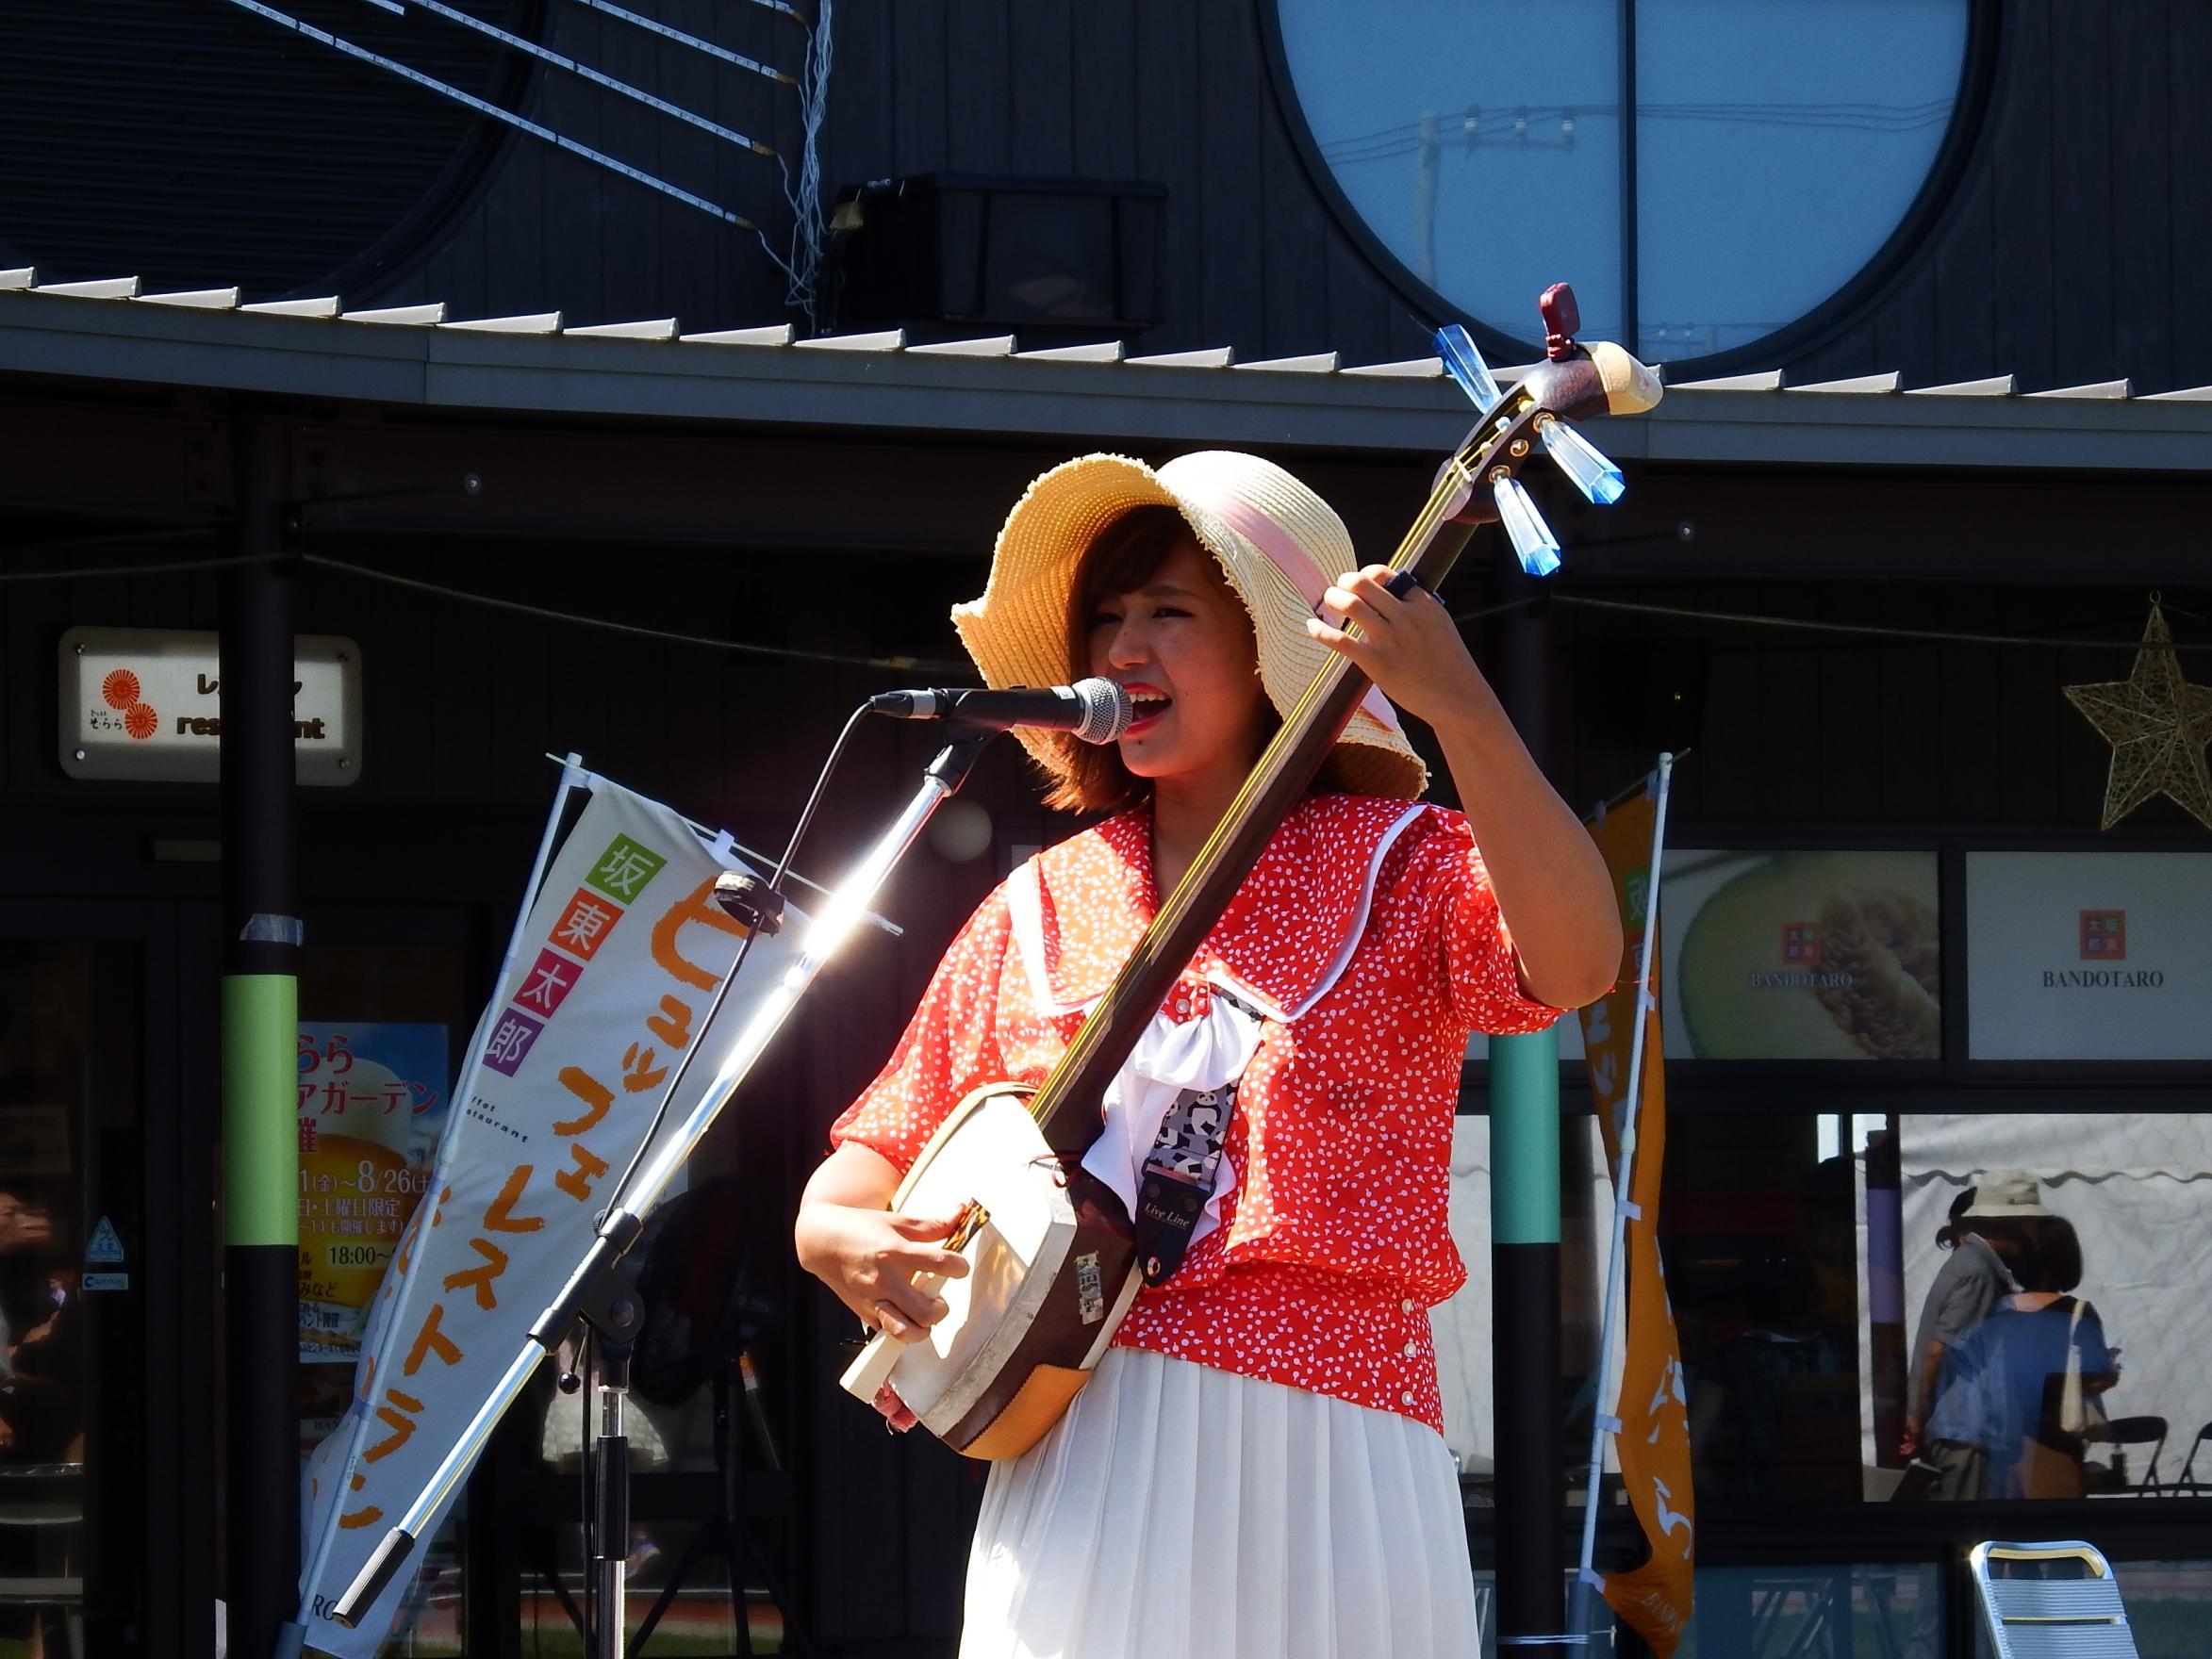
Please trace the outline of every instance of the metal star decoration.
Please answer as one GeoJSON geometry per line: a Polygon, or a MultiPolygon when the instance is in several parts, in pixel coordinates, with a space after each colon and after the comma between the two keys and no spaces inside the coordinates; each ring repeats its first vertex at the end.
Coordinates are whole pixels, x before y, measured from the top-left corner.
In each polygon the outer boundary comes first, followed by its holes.
{"type": "Polygon", "coordinates": [[[2212,742],[2212,687],[2185,682],[2157,595],[2154,595],[2143,640],[2127,681],[2064,687],[2065,695],[2114,748],[2100,829],[2108,830],[2155,794],[2166,795],[2212,830],[2212,774],[2207,773],[2206,745],[2212,742]]]}

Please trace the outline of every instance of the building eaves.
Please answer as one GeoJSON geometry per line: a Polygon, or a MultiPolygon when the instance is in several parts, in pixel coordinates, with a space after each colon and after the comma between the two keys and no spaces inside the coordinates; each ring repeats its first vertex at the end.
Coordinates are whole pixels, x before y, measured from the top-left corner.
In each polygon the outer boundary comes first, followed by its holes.
{"type": "MultiPolygon", "coordinates": [[[[566,327],[559,313],[454,320],[438,304],[350,311],[336,298],[239,304],[235,289],[145,294],[135,278],[40,286],[31,271],[0,271],[0,373],[226,390],[421,408],[921,434],[1010,436],[1158,447],[1197,442],[1428,454],[1453,439],[1470,411],[1436,359],[1342,367],[1333,353],[1239,364],[1226,348],[1131,357],[1121,341],[1020,352],[1007,337],[909,346],[900,331],[800,340],[786,325],[686,334],[670,319],[566,327]]],[[[1894,372],[1794,386],[1775,370],[1675,386],[1651,416],[1590,423],[1619,458],[1702,463],[2191,472],[2212,471],[2212,387],[2135,396],[2126,381],[2021,393],[2009,376],[1943,386],[1906,387],[1894,372]]]]}

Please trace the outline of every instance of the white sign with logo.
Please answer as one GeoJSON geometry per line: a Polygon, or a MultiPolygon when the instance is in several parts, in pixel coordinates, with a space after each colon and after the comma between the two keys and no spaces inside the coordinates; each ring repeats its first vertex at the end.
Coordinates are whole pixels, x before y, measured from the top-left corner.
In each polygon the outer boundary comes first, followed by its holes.
{"type": "Polygon", "coordinates": [[[1824,850],[1782,852],[1668,848],[1664,857],[1662,948],[1663,1043],[1667,1058],[1711,1059],[1939,1059],[1942,1054],[1938,861],[1934,851],[1824,850]]]}
{"type": "MultiPolygon", "coordinates": [[[[219,634],[210,632],[78,627],[63,634],[59,651],[59,753],[63,770],[73,778],[211,782],[218,779],[222,712],[219,634]]],[[[304,784],[346,785],[360,776],[361,687],[359,648],[340,636],[297,635],[294,641],[293,731],[298,781],[304,784]]]]}
{"type": "Polygon", "coordinates": [[[1966,857],[1969,1053],[1973,1059],[2212,1059],[2212,852],[1973,852],[1966,857]]]}

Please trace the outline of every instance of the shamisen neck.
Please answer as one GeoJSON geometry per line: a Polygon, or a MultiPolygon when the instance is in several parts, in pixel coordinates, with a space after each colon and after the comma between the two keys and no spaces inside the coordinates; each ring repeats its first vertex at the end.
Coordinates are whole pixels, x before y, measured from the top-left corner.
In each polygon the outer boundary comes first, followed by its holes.
{"type": "MultiPolygon", "coordinates": [[[[1155,915],[1138,944],[1029,1105],[1048,1143],[1062,1153],[1081,1153],[1098,1135],[1098,1100],[1213,924],[1222,914],[1278,826],[1304,793],[1346,725],[1368,682],[1333,653],[1284,716],[1246,777],[1230,776],[1231,800],[1215,811],[1177,879],[1166,881],[1161,861],[1166,843],[1155,802],[1155,915]]],[[[1469,474],[1456,459],[1442,476],[1392,562],[1434,591],[1466,540],[1467,529],[1444,530],[1444,520],[1469,474]]]]}

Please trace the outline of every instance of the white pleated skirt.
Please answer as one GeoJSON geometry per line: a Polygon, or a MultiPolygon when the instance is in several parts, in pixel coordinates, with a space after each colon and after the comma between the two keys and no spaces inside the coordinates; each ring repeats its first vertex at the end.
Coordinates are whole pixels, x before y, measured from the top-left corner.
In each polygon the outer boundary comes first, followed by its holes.
{"type": "Polygon", "coordinates": [[[1425,1425],[1405,1417],[1143,1351],[1112,1349],[1059,1424],[1028,1454],[992,1468],[969,1561],[961,1659],[1470,1659],[1478,1652],[1477,1612],[1455,1465],[1444,1439],[1425,1425]]]}

